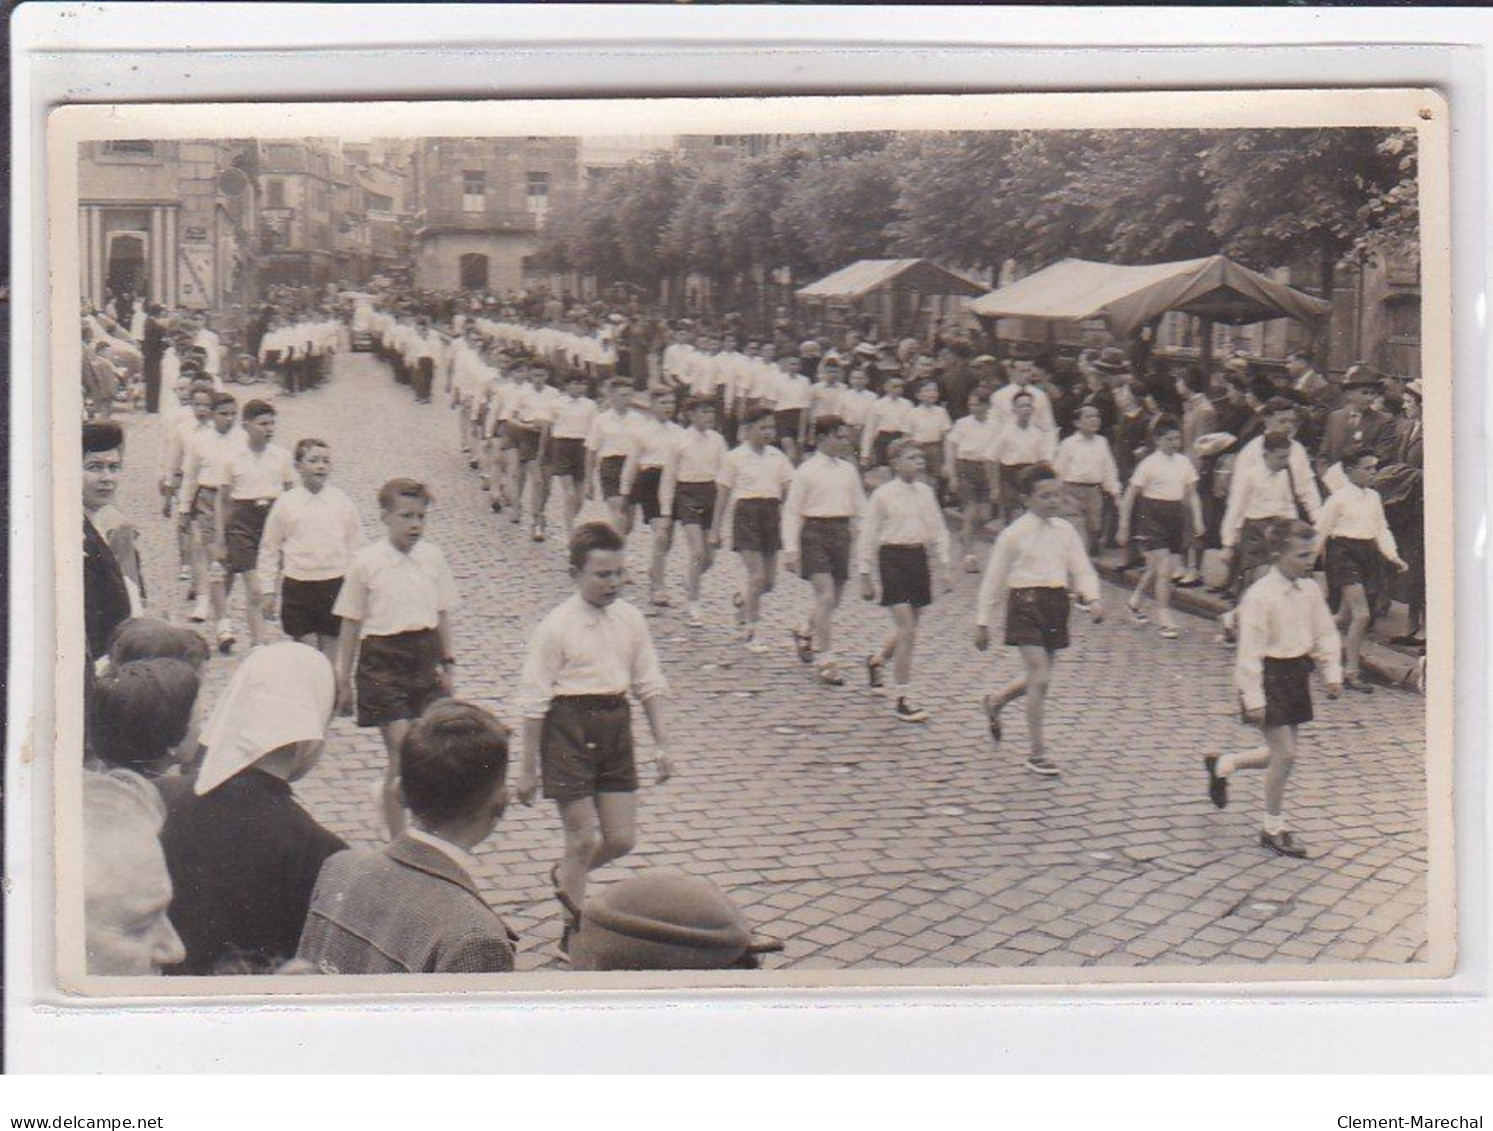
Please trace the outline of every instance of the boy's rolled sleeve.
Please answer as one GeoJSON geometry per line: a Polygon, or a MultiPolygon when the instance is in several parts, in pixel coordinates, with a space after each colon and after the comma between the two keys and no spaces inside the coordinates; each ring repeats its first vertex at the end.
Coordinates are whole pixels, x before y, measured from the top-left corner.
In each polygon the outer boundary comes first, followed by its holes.
{"type": "Polygon", "coordinates": [[[333,610],[334,615],[342,618],[361,622],[366,619],[368,608],[368,578],[364,564],[355,558],[351,563],[339,591],[333,610]]]}
{"type": "Polygon", "coordinates": [[[1240,605],[1238,619],[1238,632],[1239,638],[1236,665],[1236,685],[1246,710],[1262,710],[1266,705],[1263,680],[1263,662],[1265,658],[1268,634],[1268,610],[1249,600],[1249,593],[1240,605]]]}

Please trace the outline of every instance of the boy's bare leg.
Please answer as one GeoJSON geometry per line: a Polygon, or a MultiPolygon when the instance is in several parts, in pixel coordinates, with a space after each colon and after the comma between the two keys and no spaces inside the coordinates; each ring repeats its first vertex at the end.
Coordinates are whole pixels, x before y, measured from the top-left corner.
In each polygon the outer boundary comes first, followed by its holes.
{"type": "Polygon", "coordinates": [[[582,503],[582,492],[580,483],[572,477],[567,476],[563,482],[564,500],[564,518],[567,535],[572,531],[582,503]]]}
{"type": "Polygon", "coordinates": [[[750,629],[756,625],[760,615],[761,598],[766,589],[766,573],[764,555],[758,551],[739,551],[746,578],[742,596],[742,620],[745,626],[750,629]]]}
{"type": "Polygon", "coordinates": [[[1269,755],[1264,790],[1266,810],[1272,817],[1279,817],[1282,812],[1286,787],[1294,766],[1296,743],[1296,728],[1291,726],[1264,727],[1264,735],[1269,751],[1269,755]]]}
{"type": "Polygon", "coordinates": [[[1045,751],[1044,732],[1045,701],[1049,690],[1052,670],[1057,657],[1041,645],[1023,645],[1020,649],[1026,669],[1025,689],[1026,695],[1025,709],[1029,732],[1030,749],[1035,754],[1045,751]]]}
{"type": "Polygon", "coordinates": [[[891,612],[896,626],[895,631],[889,642],[892,646],[893,676],[895,684],[900,688],[905,688],[911,681],[919,617],[919,611],[911,605],[903,604],[892,607],[891,612]]]}
{"type": "Polygon", "coordinates": [[[246,617],[251,645],[263,644],[265,636],[265,624],[262,607],[262,595],[257,572],[251,571],[243,574],[246,597],[246,617]]]}
{"type": "Polygon", "coordinates": [[[687,550],[686,593],[688,601],[692,603],[699,601],[702,577],[712,564],[712,558],[709,550],[705,543],[705,531],[702,526],[695,524],[684,524],[683,529],[687,550]]]}
{"type": "Polygon", "coordinates": [[[659,595],[664,592],[667,558],[672,543],[672,519],[662,516],[651,521],[650,525],[653,535],[649,575],[651,595],[659,595]]]}
{"type": "Polygon", "coordinates": [[[833,615],[839,603],[842,586],[831,574],[819,573],[811,576],[814,598],[810,619],[810,633],[816,654],[823,660],[832,653],[832,627],[833,615]]]}
{"type": "Polygon", "coordinates": [[[1147,569],[1154,577],[1159,623],[1165,627],[1175,627],[1175,621],[1170,608],[1173,586],[1173,576],[1178,564],[1177,556],[1168,550],[1160,550],[1147,555],[1148,559],[1155,557],[1147,569]]]}
{"type": "Polygon", "coordinates": [[[1371,613],[1363,585],[1356,583],[1345,588],[1342,594],[1342,606],[1347,613],[1348,623],[1343,637],[1345,674],[1352,680],[1360,677],[1360,655],[1371,617],[1371,613]]]}
{"type": "Polygon", "coordinates": [[[403,719],[385,724],[380,728],[386,749],[387,761],[381,793],[381,810],[390,840],[402,834],[406,825],[405,813],[397,798],[394,787],[398,775],[399,751],[410,728],[410,720],[403,719]]]}
{"type": "Polygon", "coordinates": [[[559,888],[578,909],[583,904],[589,872],[630,852],[636,841],[636,794],[608,792],[560,803],[560,812],[565,841],[564,854],[558,870],[559,888]]]}

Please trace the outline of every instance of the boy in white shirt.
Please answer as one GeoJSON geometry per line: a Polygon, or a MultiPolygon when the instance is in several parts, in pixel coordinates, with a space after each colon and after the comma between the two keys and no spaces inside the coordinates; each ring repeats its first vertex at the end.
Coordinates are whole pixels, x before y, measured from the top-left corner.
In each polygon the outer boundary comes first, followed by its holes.
{"type": "Polygon", "coordinates": [[[586,441],[586,478],[588,496],[601,499],[613,516],[614,524],[625,530],[627,503],[621,485],[623,468],[627,457],[635,448],[647,419],[645,415],[633,407],[631,400],[634,390],[630,379],[615,378],[607,383],[606,407],[596,414],[586,441]]]}
{"type": "Polygon", "coordinates": [[[707,532],[713,527],[717,480],[728,451],[724,438],[714,430],[715,408],[713,401],[694,397],[686,406],[690,426],[681,433],[665,465],[660,484],[660,510],[670,515],[684,534],[688,555],[686,573],[686,624],[693,628],[704,627],[699,603],[702,578],[713,564],[713,552],[707,540],[707,532]]]}
{"type": "MultiPolygon", "coordinates": [[[[780,444],[784,452],[795,465],[802,460],[806,448],[809,424],[808,413],[815,387],[801,372],[801,362],[797,356],[785,356],[779,360],[774,393],[775,420],[780,444]]],[[[774,348],[768,345],[763,347],[765,351],[774,348]]]]}
{"type": "Polygon", "coordinates": [[[198,623],[207,620],[209,607],[217,623],[220,646],[225,639],[230,649],[233,642],[231,622],[227,620],[222,561],[227,551],[222,547],[218,518],[218,498],[226,480],[227,461],[247,445],[247,435],[237,424],[238,410],[237,399],[230,393],[216,393],[213,399],[211,428],[192,433],[185,449],[183,471],[183,506],[190,508],[193,540],[194,574],[201,581],[190,620],[198,623]]]}
{"type": "Polygon", "coordinates": [[[976,550],[979,533],[989,521],[993,470],[991,455],[1000,431],[1000,424],[990,415],[988,398],[977,390],[969,400],[970,414],[955,422],[945,438],[944,464],[953,479],[961,509],[961,543],[964,552],[963,563],[966,572],[973,573],[979,571],[976,550]]]}
{"type": "Polygon", "coordinates": [[[924,475],[939,497],[943,496],[943,485],[952,469],[944,466],[944,441],[954,425],[946,409],[939,402],[941,391],[936,380],[927,379],[916,385],[916,403],[908,415],[908,435],[922,449],[924,456],[924,475]]]}
{"type": "Polygon", "coordinates": [[[668,752],[667,684],[642,613],[619,596],[625,580],[625,543],[616,529],[604,522],[588,522],[576,528],[569,545],[570,572],[577,592],[546,616],[531,635],[519,687],[523,751],[515,792],[522,804],[531,805],[542,781],[544,797],[557,803],[564,833],[564,855],[549,875],[555,895],[568,915],[559,948],[565,954],[577,925],[590,872],[632,851],[636,841],[636,793],[638,785],[628,691],[641,701],[653,734],[655,783],[663,785],[675,771],[668,752]]]}
{"type": "Polygon", "coordinates": [[[634,508],[641,509],[643,520],[651,529],[652,541],[649,576],[650,584],[650,603],[657,608],[671,605],[665,586],[666,561],[672,540],[673,514],[662,509],[660,494],[664,468],[672,458],[674,449],[685,431],[674,421],[675,395],[669,390],[656,390],[651,399],[652,420],[640,430],[638,442],[624,462],[620,488],[627,501],[624,536],[631,531],[634,508]]]}
{"type": "Polygon", "coordinates": [[[536,486],[534,521],[534,541],[542,541],[544,537],[544,517],[553,480],[558,477],[562,482],[565,529],[568,536],[581,505],[586,471],[585,445],[597,413],[596,403],[588,394],[585,374],[574,372],[567,379],[564,394],[554,400],[553,419],[544,429],[542,470],[536,486]]]}
{"type": "MultiPolygon", "coordinates": [[[[516,525],[521,523],[525,488],[532,476],[536,496],[539,490],[538,480],[542,474],[540,459],[545,435],[554,418],[559,393],[548,384],[549,368],[545,362],[530,360],[519,367],[515,375],[516,388],[510,404],[510,417],[507,431],[513,450],[510,464],[511,476],[508,494],[513,510],[509,521],[516,525]]],[[[543,517],[535,502],[533,540],[543,541],[543,517]]]]}
{"type": "Polygon", "coordinates": [[[707,545],[720,547],[723,521],[730,512],[734,551],[740,555],[747,577],[744,590],[738,597],[739,619],[744,628],[746,651],[760,655],[771,649],[756,637],[762,597],[775,587],[778,554],[781,548],[781,501],[795,471],[791,462],[771,441],[776,431],[775,413],[767,408],[760,408],[747,415],[742,425],[743,443],[729,453],[719,472],[714,517],[707,545]]]}
{"type": "Polygon", "coordinates": [[[870,494],[860,539],[860,564],[862,595],[868,602],[877,596],[872,579],[873,563],[881,582],[881,603],[890,613],[894,628],[881,647],[867,658],[868,681],[873,691],[885,687],[885,665],[892,663],[896,718],[913,724],[927,721],[928,713],[913,701],[913,659],[921,610],[933,602],[933,587],[929,547],[938,563],[945,593],[954,587],[950,566],[950,541],[944,517],[931,487],[922,479],[927,469],[923,449],[914,437],[905,437],[892,443],[887,454],[895,476],[870,494]]]}
{"type": "Polygon", "coordinates": [[[1049,464],[1055,455],[1056,433],[1039,427],[1034,418],[1035,399],[1031,389],[1020,389],[1009,401],[1009,419],[996,415],[992,401],[992,414],[1001,424],[1000,431],[992,448],[990,458],[997,470],[1003,523],[1009,524],[1019,517],[1022,508],[1020,484],[1025,470],[1040,463],[1049,464]]]}
{"type": "Polygon", "coordinates": [[[281,575],[279,613],[283,630],[294,640],[307,642],[310,637],[334,664],[341,621],[332,613],[351,559],[364,543],[359,515],[350,498],[339,488],[326,484],[331,468],[331,451],[325,441],[308,437],[297,442],[294,464],[302,483],[277,498],[266,520],[258,552],[257,573],[264,590],[263,616],[272,620],[276,614],[276,573],[281,575]]]}
{"type": "Polygon", "coordinates": [[[235,576],[243,574],[246,593],[246,615],[252,647],[264,643],[263,593],[256,570],[260,540],[271,506],[294,482],[294,463],[289,451],[271,443],[277,422],[274,406],[260,399],[247,402],[242,413],[247,445],[227,460],[222,488],[217,494],[217,555],[224,566],[218,642],[220,651],[229,652],[234,641],[226,616],[226,605],[235,576]]]}
{"type": "Polygon", "coordinates": [[[1074,416],[1076,430],[1058,444],[1054,465],[1070,502],[1073,521],[1085,536],[1087,550],[1091,557],[1098,554],[1103,521],[1105,495],[1117,504],[1120,491],[1118,471],[1108,440],[1100,434],[1101,416],[1097,408],[1091,405],[1079,408],[1074,416]]]}
{"type": "Polygon", "coordinates": [[[1318,516],[1317,534],[1324,540],[1329,609],[1341,602],[1340,621],[1346,617],[1344,687],[1367,695],[1374,689],[1363,681],[1360,674],[1361,648],[1372,618],[1373,597],[1384,582],[1385,564],[1401,572],[1409,567],[1399,556],[1395,538],[1387,522],[1379,493],[1370,486],[1378,466],[1378,457],[1371,448],[1357,447],[1345,452],[1340,464],[1347,481],[1325,502],[1318,516]]]}
{"type": "Polygon", "coordinates": [[[422,537],[431,496],[424,485],[408,478],[387,481],[379,491],[380,516],[389,536],[354,553],[332,611],[341,621],[335,666],[338,712],[347,716],[356,702],[358,726],[380,728],[388,761],[377,795],[389,835],[399,836],[407,822],[395,788],[400,748],[412,722],[436,699],[453,697],[455,661],[452,654],[449,612],[458,604],[455,583],[441,548],[422,537]]]}
{"type": "MultiPolygon", "coordinates": [[[[869,386],[869,372],[866,367],[858,365],[850,369],[846,377],[846,388],[840,399],[840,419],[848,426],[852,452],[861,452],[868,423],[879,399],[876,394],[869,386]]],[[[840,364],[836,356],[830,355],[821,363],[821,368],[840,364]]],[[[816,431],[819,426],[816,419],[816,431]]]]}
{"type": "Polygon", "coordinates": [[[1288,829],[1283,810],[1285,790],[1296,759],[1297,727],[1313,718],[1309,676],[1314,665],[1324,671],[1329,698],[1336,699],[1342,691],[1339,635],[1321,591],[1310,577],[1318,550],[1315,530],[1297,519],[1273,522],[1266,536],[1274,567],[1250,587],[1239,607],[1239,642],[1235,679],[1245,723],[1261,727],[1267,747],[1260,750],[1205,756],[1210,801],[1220,810],[1228,804],[1228,779],[1240,769],[1266,769],[1265,808],[1260,836],[1261,845],[1278,855],[1303,859],[1308,853],[1288,829]]]}
{"type": "Polygon", "coordinates": [[[1136,539],[1145,556],[1146,566],[1127,605],[1136,624],[1147,624],[1151,620],[1141,607],[1147,587],[1153,584],[1158,608],[1159,636],[1174,641],[1180,634],[1170,608],[1174,572],[1187,543],[1185,514],[1191,514],[1193,537],[1201,540],[1204,527],[1196,485],[1199,477],[1191,461],[1181,453],[1181,427],[1176,421],[1163,415],[1152,425],[1151,434],[1155,450],[1137,465],[1120,503],[1117,538],[1120,546],[1126,546],[1131,534],[1130,516],[1139,499],[1135,532],[1136,539]]]}
{"type": "Polygon", "coordinates": [[[1040,776],[1057,777],[1061,772],[1046,750],[1043,727],[1046,701],[1058,652],[1068,646],[1069,589],[1073,589],[1096,623],[1104,619],[1098,580],[1075,527],[1059,516],[1063,501],[1063,488],[1050,464],[1040,463],[1025,469],[1018,486],[1025,512],[1001,532],[990,555],[976,600],[974,643],[978,651],[988,650],[991,607],[1002,590],[1008,590],[1004,642],[1019,649],[1025,672],[982,701],[991,737],[998,744],[1002,738],[1001,711],[1016,699],[1025,695],[1030,751],[1024,766],[1040,776]]]}
{"type": "Polygon", "coordinates": [[[871,408],[864,428],[861,443],[862,466],[868,468],[880,467],[886,463],[886,454],[891,442],[907,434],[914,405],[903,394],[905,383],[901,378],[891,377],[885,382],[883,394],[871,408]]]}

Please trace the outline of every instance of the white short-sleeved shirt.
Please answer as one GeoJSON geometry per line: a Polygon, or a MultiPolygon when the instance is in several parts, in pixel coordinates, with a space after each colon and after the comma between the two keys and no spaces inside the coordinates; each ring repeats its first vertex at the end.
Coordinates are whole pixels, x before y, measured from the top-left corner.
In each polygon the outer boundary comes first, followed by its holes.
{"type": "Polygon", "coordinates": [[[442,550],[434,542],[418,541],[407,554],[399,551],[386,538],[357,551],[352,560],[332,612],[338,616],[361,621],[364,636],[383,636],[436,628],[441,614],[459,603],[454,580],[442,550]]]}
{"type": "Polygon", "coordinates": [[[1136,467],[1131,478],[1131,485],[1135,486],[1142,497],[1160,501],[1181,501],[1185,496],[1187,488],[1196,484],[1198,480],[1197,472],[1190,460],[1180,452],[1170,455],[1157,451],[1144,458],[1136,467]]]}
{"type": "Polygon", "coordinates": [[[295,481],[294,462],[290,452],[270,443],[262,452],[256,453],[247,446],[229,458],[224,468],[224,485],[232,499],[239,500],[277,499],[295,481]]]}

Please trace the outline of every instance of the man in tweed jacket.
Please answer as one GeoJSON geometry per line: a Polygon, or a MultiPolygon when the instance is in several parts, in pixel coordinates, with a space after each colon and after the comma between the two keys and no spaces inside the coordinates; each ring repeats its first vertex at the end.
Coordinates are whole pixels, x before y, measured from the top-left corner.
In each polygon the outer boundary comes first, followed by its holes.
{"type": "Polygon", "coordinates": [[[346,974],[503,972],[513,970],[515,937],[481,897],[471,876],[476,864],[468,852],[491,833],[507,802],[508,733],[501,723],[479,707],[456,701],[439,701],[413,724],[401,750],[399,790],[413,820],[407,831],[382,850],[358,849],[333,854],[321,869],[297,954],[322,972],[346,974]]]}

